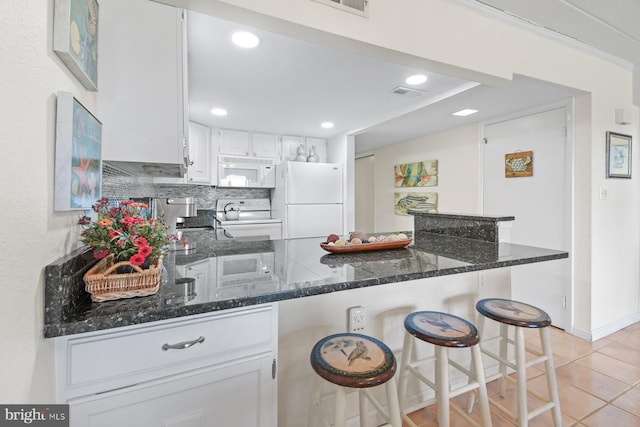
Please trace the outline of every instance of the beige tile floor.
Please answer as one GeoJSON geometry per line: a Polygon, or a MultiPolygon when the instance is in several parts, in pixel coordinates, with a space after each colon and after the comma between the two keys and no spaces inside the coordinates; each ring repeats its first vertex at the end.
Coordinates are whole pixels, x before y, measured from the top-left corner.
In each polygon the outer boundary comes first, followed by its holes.
{"type": "MultiPolygon", "coordinates": [[[[594,427],[625,427],[640,426],[640,323],[636,323],[628,327],[596,342],[588,342],[555,328],[551,329],[552,345],[560,398],[563,426],[594,427]]],[[[410,414],[410,418],[420,427],[428,427],[437,426],[435,406],[431,406],[410,414]]],[[[542,364],[528,369],[528,386],[546,396],[546,383],[542,364]]],[[[515,411],[514,386],[509,384],[505,398],[500,398],[498,394],[497,381],[488,384],[489,396],[499,400],[506,407],[515,411]]],[[[550,411],[548,411],[529,421],[529,426],[534,427],[554,426],[550,411]]],[[[534,330],[527,330],[526,335],[527,347],[540,351],[539,334],[534,330]]],[[[494,427],[515,426],[492,407],[492,421],[494,427]]],[[[451,427],[468,425],[459,415],[451,411],[451,427]]],[[[535,406],[539,400],[531,395],[528,400],[530,408],[535,406]]],[[[476,404],[471,417],[479,420],[479,408],[476,404]]],[[[464,397],[453,399],[452,404],[464,405],[464,397]]]]}

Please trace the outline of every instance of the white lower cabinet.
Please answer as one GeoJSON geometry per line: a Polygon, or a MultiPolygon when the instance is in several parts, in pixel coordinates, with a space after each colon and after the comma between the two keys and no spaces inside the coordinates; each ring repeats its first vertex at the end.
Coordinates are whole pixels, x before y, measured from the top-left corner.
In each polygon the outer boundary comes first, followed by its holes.
{"type": "Polygon", "coordinates": [[[168,427],[222,427],[226,426],[261,427],[276,427],[275,404],[273,399],[272,354],[266,354],[256,358],[238,361],[221,367],[198,370],[172,378],[132,387],[127,389],[70,401],[70,417],[72,426],[106,427],[121,426],[141,427],[145,426],[168,427]]]}
{"type": "Polygon", "coordinates": [[[268,304],[245,308],[228,310],[109,330],[56,338],[56,378],[57,402],[70,404],[70,427],[199,427],[212,426],[277,427],[277,305],[268,304]]]}

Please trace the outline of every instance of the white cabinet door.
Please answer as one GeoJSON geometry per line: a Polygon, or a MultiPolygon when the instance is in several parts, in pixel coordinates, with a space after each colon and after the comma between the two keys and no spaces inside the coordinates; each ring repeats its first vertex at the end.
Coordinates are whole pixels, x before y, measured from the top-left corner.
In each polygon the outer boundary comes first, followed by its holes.
{"type": "Polygon", "coordinates": [[[211,130],[207,127],[193,122],[189,122],[189,151],[190,163],[187,170],[189,183],[194,183],[211,184],[212,175],[211,166],[211,130]]]}
{"type": "Polygon", "coordinates": [[[274,358],[271,353],[265,353],[258,357],[249,358],[230,365],[202,369],[183,375],[89,397],[70,401],[70,417],[71,427],[102,427],[125,426],[148,427],[210,427],[215,426],[276,427],[276,390],[274,358]]]}
{"type": "Polygon", "coordinates": [[[102,155],[104,161],[149,163],[164,164],[171,172],[184,173],[185,139],[183,84],[183,68],[177,65],[183,64],[182,10],[147,0],[110,0],[101,3],[100,7],[98,79],[97,116],[103,122],[102,145],[102,155]]]}
{"type": "Polygon", "coordinates": [[[251,156],[250,136],[249,132],[244,131],[226,130],[220,130],[220,154],[243,156],[251,156]]]}
{"type": "Polygon", "coordinates": [[[304,137],[292,136],[282,136],[282,145],[281,149],[282,153],[281,160],[284,161],[294,161],[297,155],[297,151],[300,146],[302,146],[306,153],[305,142],[304,137]]]}
{"type": "Polygon", "coordinates": [[[279,158],[280,156],[280,139],[279,135],[258,133],[252,133],[252,139],[251,143],[252,149],[252,155],[256,157],[279,158]]]}
{"type": "Polygon", "coordinates": [[[327,142],[326,139],[321,138],[317,138],[307,137],[305,143],[308,156],[311,152],[313,146],[316,153],[319,157],[319,163],[327,163],[327,151],[326,146],[327,142]]]}

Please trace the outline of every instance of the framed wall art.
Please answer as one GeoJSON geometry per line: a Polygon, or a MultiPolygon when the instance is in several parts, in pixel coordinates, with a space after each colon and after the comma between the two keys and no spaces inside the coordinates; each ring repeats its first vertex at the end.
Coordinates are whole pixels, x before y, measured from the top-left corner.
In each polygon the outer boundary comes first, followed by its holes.
{"type": "Polygon", "coordinates": [[[101,140],[102,124],[69,92],[58,92],[57,97],[54,196],[54,207],[55,211],[88,210],[101,196],[101,172],[102,168],[101,151],[101,140]]]}
{"type": "Polygon", "coordinates": [[[606,178],[631,178],[631,165],[632,161],[631,157],[632,143],[632,138],[630,135],[626,135],[613,132],[606,132],[606,178]]]}
{"type": "Polygon", "coordinates": [[[526,151],[524,152],[517,152],[505,154],[505,177],[525,177],[533,175],[533,151],[526,151]]]}
{"type": "Polygon", "coordinates": [[[438,182],[438,164],[437,160],[430,160],[404,164],[394,166],[394,181],[395,187],[414,187],[437,186],[438,182]]]}
{"type": "Polygon", "coordinates": [[[408,193],[394,192],[394,213],[398,215],[408,215],[408,210],[430,213],[437,213],[438,199],[436,192],[414,193],[412,192],[408,193]]]}
{"type": "Polygon", "coordinates": [[[53,49],[67,67],[78,79],[87,90],[97,91],[97,50],[98,20],[99,8],[97,0],[55,0],[53,45],[53,49]]]}

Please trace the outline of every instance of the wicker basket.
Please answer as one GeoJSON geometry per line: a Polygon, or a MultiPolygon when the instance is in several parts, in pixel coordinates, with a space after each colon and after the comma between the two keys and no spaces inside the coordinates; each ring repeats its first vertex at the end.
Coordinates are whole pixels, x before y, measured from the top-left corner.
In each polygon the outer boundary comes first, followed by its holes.
{"type": "Polygon", "coordinates": [[[92,301],[98,302],[143,296],[152,295],[158,292],[161,277],[162,267],[162,257],[152,259],[149,269],[144,270],[126,261],[114,263],[114,257],[111,253],[86,272],[83,278],[86,285],[85,289],[91,296],[92,301]],[[131,266],[135,272],[131,273],[119,274],[115,273],[116,269],[122,266],[131,266]]]}

